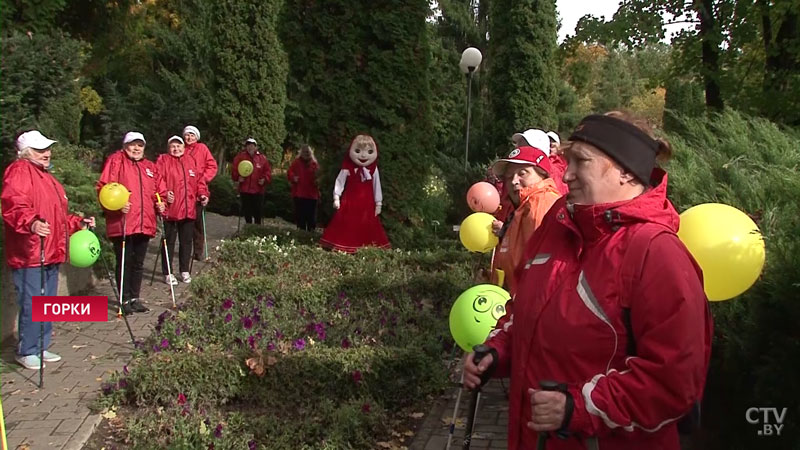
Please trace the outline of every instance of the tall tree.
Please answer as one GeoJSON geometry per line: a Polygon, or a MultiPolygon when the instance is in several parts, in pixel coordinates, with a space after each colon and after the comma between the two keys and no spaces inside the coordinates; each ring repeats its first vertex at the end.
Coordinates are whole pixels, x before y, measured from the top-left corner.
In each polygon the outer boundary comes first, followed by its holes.
{"type": "Polygon", "coordinates": [[[495,125],[492,144],[497,153],[504,154],[510,137],[514,132],[532,127],[554,129],[557,125],[556,107],[558,99],[556,77],[557,65],[555,59],[557,25],[554,0],[527,0],[523,1],[493,0],[490,5],[489,42],[488,60],[490,101],[495,125]]]}
{"type": "Polygon", "coordinates": [[[429,158],[434,146],[431,136],[430,84],[429,80],[430,54],[426,19],[430,10],[426,0],[403,1],[335,0],[320,2],[305,0],[287,0],[281,35],[291,63],[288,87],[287,123],[294,144],[305,141],[318,149],[330,186],[352,137],[359,133],[371,133],[379,145],[379,165],[386,199],[384,221],[390,231],[399,232],[398,224],[419,224],[421,213],[419,203],[430,168],[429,158]]]}

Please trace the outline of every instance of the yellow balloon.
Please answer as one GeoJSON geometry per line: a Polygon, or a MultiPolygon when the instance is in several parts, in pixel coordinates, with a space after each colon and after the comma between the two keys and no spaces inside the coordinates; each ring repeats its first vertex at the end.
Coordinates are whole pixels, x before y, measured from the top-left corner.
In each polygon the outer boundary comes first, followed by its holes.
{"type": "Polygon", "coordinates": [[[714,301],[728,300],[741,294],[751,287],[760,276],[765,260],[765,244],[758,226],[743,212],[728,205],[716,203],[696,205],[682,213],[678,235],[703,270],[704,290],[709,300],[714,301]]]}
{"type": "Polygon", "coordinates": [[[253,172],[253,166],[252,162],[245,160],[244,160],[239,163],[238,168],[238,172],[240,176],[246,177],[252,174],[253,172]]]}
{"type": "Polygon", "coordinates": [[[104,208],[111,211],[116,211],[122,209],[129,200],[130,193],[126,187],[119,183],[114,182],[106,184],[102,187],[99,193],[99,201],[104,208]]]}
{"type": "Polygon", "coordinates": [[[459,232],[460,239],[465,248],[473,252],[486,253],[492,250],[498,243],[498,238],[492,231],[492,224],[494,217],[487,213],[481,212],[476,212],[467,217],[461,224],[459,232]]]}

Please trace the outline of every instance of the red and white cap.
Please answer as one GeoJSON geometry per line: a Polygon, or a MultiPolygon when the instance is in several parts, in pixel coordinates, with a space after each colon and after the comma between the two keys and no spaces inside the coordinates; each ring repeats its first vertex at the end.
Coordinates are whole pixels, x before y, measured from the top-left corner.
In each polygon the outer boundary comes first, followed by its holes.
{"type": "Polygon", "coordinates": [[[493,174],[499,177],[504,176],[508,164],[531,165],[536,166],[545,171],[548,175],[552,173],[551,163],[547,155],[542,150],[529,146],[522,146],[512,150],[509,154],[507,158],[496,161],[491,167],[493,174]]]}
{"type": "Polygon", "coordinates": [[[550,139],[544,131],[539,129],[529,129],[521,133],[515,133],[512,137],[512,141],[516,147],[529,146],[542,150],[549,157],[550,139]]]}

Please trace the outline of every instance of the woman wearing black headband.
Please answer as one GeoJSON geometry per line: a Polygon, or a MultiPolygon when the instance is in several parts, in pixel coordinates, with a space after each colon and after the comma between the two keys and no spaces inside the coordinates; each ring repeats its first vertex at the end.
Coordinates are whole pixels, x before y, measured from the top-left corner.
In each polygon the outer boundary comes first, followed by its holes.
{"type": "Polygon", "coordinates": [[[644,448],[679,449],[678,426],[702,397],[709,360],[712,326],[699,268],[676,234],[680,218],[667,198],[667,174],[655,166],[658,155],[668,155],[669,143],[654,139],[649,130],[619,112],[584,117],[566,146],[567,171],[563,177],[571,192],[555,203],[527,246],[523,265],[517,268],[518,294],[506,307],[507,311],[486,343],[492,350],[476,367],[469,356],[465,365],[465,386],[475,387],[484,371],[511,377],[508,449],[532,448],[538,439],[543,446],[561,449],[639,449],[644,448]],[[544,443],[558,434],[558,442],[544,443]]]}

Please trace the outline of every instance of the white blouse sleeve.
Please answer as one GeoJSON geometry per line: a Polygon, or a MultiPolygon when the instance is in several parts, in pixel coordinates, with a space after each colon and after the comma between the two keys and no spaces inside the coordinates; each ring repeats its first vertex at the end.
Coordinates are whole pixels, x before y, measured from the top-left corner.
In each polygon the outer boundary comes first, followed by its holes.
{"type": "Polygon", "coordinates": [[[342,169],[339,173],[336,179],[333,194],[335,198],[341,197],[346,183],[346,180],[349,175],[349,171],[342,169]]]}
{"type": "Polygon", "coordinates": [[[373,182],[374,200],[376,205],[382,205],[382,191],[379,174],[377,166],[373,175],[373,182]]]}

